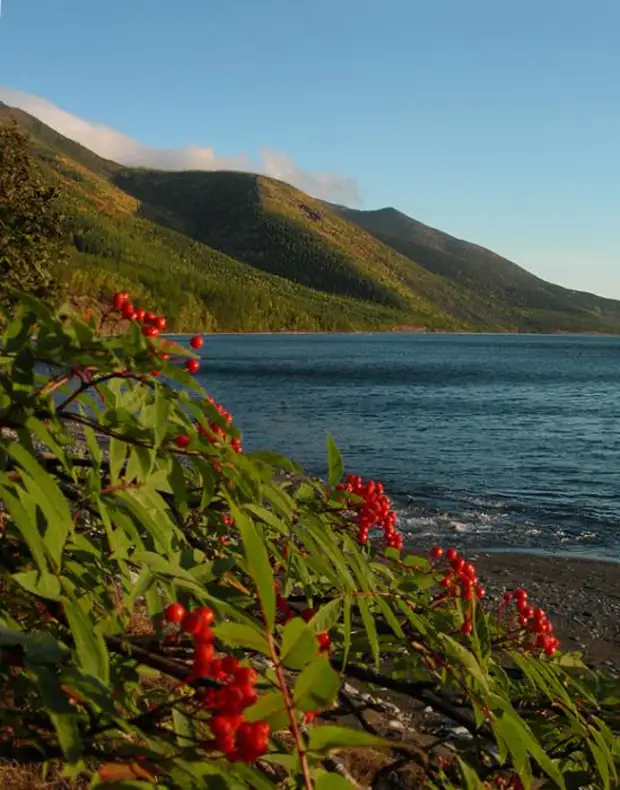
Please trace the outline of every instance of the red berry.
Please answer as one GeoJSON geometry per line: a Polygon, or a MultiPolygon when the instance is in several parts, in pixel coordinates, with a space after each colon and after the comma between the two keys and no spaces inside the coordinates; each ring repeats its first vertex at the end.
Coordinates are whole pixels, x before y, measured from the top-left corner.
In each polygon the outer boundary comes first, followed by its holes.
{"type": "Polygon", "coordinates": [[[195,634],[200,630],[201,624],[200,618],[193,612],[187,612],[184,616],[181,623],[183,631],[190,634],[195,634]]]}
{"type": "Polygon", "coordinates": [[[508,592],[504,594],[503,599],[505,604],[510,604],[512,601],[514,597],[512,593],[508,592]]]}
{"type": "Polygon", "coordinates": [[[174,439],[175,443],[180,449],[184,449],[188,447],[191,441],[189,436],[186,434],[181,434],[174,439]]]}
{"type": "Polygon", "coordinates": [[[142,331],[144,336],[150,338],[154,338],[159,335],[159,331],[156,327],[152,326],[145,326],[142,331]]]}
{"type": "Polygon", "coordinates": [[[461,631],[464,635],[468,635],[472,633],[473,629],[473,625],[471,620],[466,620],[461,627],[461,631]]]}
{"type": "Polygon", "coordinates": [[[213,645],[207,642],[202,642],[202,641],[195,645],[194,656],[194,660],[210,664],[214,657],[214,649],[213,645]]]}
{"type": "Polygon", "coordinates": [[[446,553],[446,559],[451,563],[455,562],[458,558],[458,552],[453,548],[449,548],[446,553]]]}
{"type": "Polygon", "coordinates": [[[308,608],[301,613],[301,616],[304,621],[308,622],[314,617],[315,613],[314,609],[308,608]]]}
{"type": "Polygon", "coordinates": [[[239,667],[234,673],[236,682],[241,686],[248,685],[252,686],[256,684],[258,680],[258,673],[251,667],[239,667]]]}
{"type": "Polygon", "coordinates": [[[196,643],[201,642],[208,643],[212,643],[214,640],[214,635],[212,629],[199,620],[199,625],[197,630],[193,632],[194,640],[196,643]]]}
{"type": "Polygon", "coordinates": [[[189,358],[185,363],[185,368],[189,373],[194,374],[198,372],[200,366],[198,360],[194,358],[189,358]]]}
{"type": "Polygon", "coordinates": [[[196,608],[195,613],[200,619],[201,625],[206,626],[211,626],[214,621],[214,612],[210,607],[204,606],[196,608]]]}
{"type": "Polygon", "coordinates": [[[128,296],[127,292],[118,292],[113,295],[112,303],[115,309],[120,310],[123,306],[128,300],[128,296]]]}
{"type": "Polygon", "coordinates": [[[133,305],[129,302],[125,302],[122,307],[121,311],[122,315],[125,319],[132,320],[134,316],[134,309],[133,305]]]}
{"type": "Polygon", "coordinates": [[[163,316],[157,316],[154,321],[153,324],[160,332],[165,330],[167,323],[167,319],[163,316]]]}
{"type": "Polygon", "coordinates": [[[485,588],[481,586],[477,586],[476,589],[476,593],[477,597],[481,598],[485,597],[486,593],[486,592],[485,588]]]}
{"type": "Polygon", "coordinates": [[[144,320],[146,324],[153,324],[156,319],[156,315],[153,312],[149,311],[150,312],[146,312],[144,316],[144,320]]]}
{"type": "Polygon", "coordinates": [[[144,309],[140,308],[139,308],[135,310],[134,316],[134,320],[141,322],[143,321],[145,314],[145,313],[144,309]]]}
{"type": "Polygon", "coordinates": [[[211,672],[211,660],[202,660],[196,657],[194,658],[192,676],[195,678],[204,678],[209,676],[211,672]]]}
{"type": "Polygon", "coordinates": [[[233,656],[226,655],[222,660],[222,670],[228,674],[235,675],[239,667],[239,663],[238,659],[233,656]]]}
{"type": "Polygon", "coordinates": [[[328,632],[322,632],[317,635],[317,639],[321,652],[325,652],[325,651],[329,650],[331,644],[331,640],[328,632]]]}
{"type": "Polygon", "coordinates": [[[444,552],[443,548],[439,546],[436,546],[431,549],[430,554],[431,558],[435,559],[439,559],[443,556],[444,552]]]}
{"type": "Polygon", "coordinates": [[[190,346],[196,350],[202,348],[204,344],[204,338],[199,335],[195,335],[190,340],[190,346]]]}
{"type": "Polygon", "coordinates": [[[179,603],[171,603],[165,610],[164,615],[168,622],[177,624],[181,622],[185,616],[186,612],[185,608],[179,603]]]}

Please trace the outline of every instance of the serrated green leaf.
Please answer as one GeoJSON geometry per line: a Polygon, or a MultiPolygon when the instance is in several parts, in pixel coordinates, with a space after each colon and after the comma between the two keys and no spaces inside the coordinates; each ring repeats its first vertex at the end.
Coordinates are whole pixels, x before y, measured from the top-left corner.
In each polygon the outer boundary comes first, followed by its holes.
{"type": "Polygon", "coordinates": [[[283,630],[282,642],[280,648],[280,661],[286,668],[296,670],[302,669],[307,664],[318,654],[318,647],[316,637],[314,633],[303,619],[298,616],[288,621],[283,630]]]}
{"type": "Polygon", "coordinates": [[[261,694],[256,703],[244,711],[244,720],[250,722],[265,720],[273,730],[288,725],[288,715],[284,698],[280,690],[261,694]]]}
{"type": "MultiPolygon", "coordinates": [[[[98,678],[106,685],[109,681],[109,655],[100,629],[83,610],[77,601],[76,602],[70,594],[64,602],[64,609],[75,644],[79,662],[86,673],[98,678]]],[[[63,586],[67,591],[67,586],[63,579],[63,586]]]]}
{"type": "Polygon", "coordinates": [[[341,481],[344,471],[344,464],[339,450],[331,435],[327,435],[328,467],[328,482],[330,486],[334,486],[341,481]]]}
{"type": "Polygon", "coordinates": [[[262,610],[269,631],[273,630],[276,611],[276,603],[273,574],[264,542],[259,535],[254,525],[246,515],[233,502],[229,500],[229,510],[237,528],[240,532],[247,564],[258,593],[262,610]]]}
{"type": "Polygon", "coordinates": [[[56,481],[25,448],[15,443],[11,443],[6,449],[23,469],[22,482],[41,510],[46,515],[47,527],[43,540],[46,550],[56,567],[60,567],[63,549],[67,538],[72,528],[72,521],[71,514],[67,501],[62,494],[56,481]]]}
{"type": "Polygon", "coordinates": [[[60,600],[61,594],[61,586],[58,577],[50,573],[41,573],[36,570],[13,574],[12,578],[22,587],[26,590],[42,598],[56,601],[60,600]]]}
{"type": "Polygon", "coordinates": [[[36,509],[32,500],[25,491],[19,489],[16,497],[8,488],[2,485],[0,489],[0,493],[3,503],[16,525],[41,573],[48,573],[48,566],[43,539],[37,527],[36,509]]]}
{"type": "Polygon", "coordinates": [[[337,598],[322,606],[311,619],[308,624],[313,633],[317,634],[329,631],[336,626],[340,619],[343,608],[343,603],[341,598],[337,598]]]}
{"type": "Polygon", "coordinates": [[[367,636],[370,649],[374,659],[375,665],[378,669],[380,657],[380,652],[375,620],[370,611],[369,605],[366,599],[362,597],[357,597],[355,601],[360,612],[367,636]]]}
{"type": "Polygon", "coordinates": [[[335,699],[340,687],[340,680],[339,676],[332,667],[327,656],[323,655],[317,658],[303,670],[297,679],[294,690],[294,700],[296,707],[308,712],[315,711],[329,706],[335,699]]]}
{"type": "Polygon", "coordinates": [[[213,630],[217,638],[226,643],[232,646],[237,646],[255,650],[266,655],[270,655],[270,651],[268,643],[265,636],[259,629],[249,625],[229,622],[216,626],[213,630]]]}
{"type": "Polygon", "coordinates": [[[43,667],[38,667],[35,672],[36,684],[43,704],[56,732],[60,746],[66,759],[71,763],[75,763],[82,756],[82,744],[77,723],[77,714],[62,691],[58,680],[54,673],[43,667]]]}

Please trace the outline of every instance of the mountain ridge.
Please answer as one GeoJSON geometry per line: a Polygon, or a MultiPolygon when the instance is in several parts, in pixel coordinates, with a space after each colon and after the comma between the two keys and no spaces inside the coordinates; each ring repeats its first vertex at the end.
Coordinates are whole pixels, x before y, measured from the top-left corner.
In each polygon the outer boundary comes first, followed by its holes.
{"type": "Polygon", "coordinates": [[[256,174],[221,171],[169,171],[126,167],[101,157],[24,112],[0,103],[0,121],[13,121],[30,134],[32,149],[47,179],[60,187],[71,231],[71,267],[62,274],[68,286],[84,296],[122,284],[178,313],[172,327],[194,329],[191,320],[211,331],[342,331],[395,330],[404,327],[434,331],[571,331],[620,332],[620,302],[550,284],[487,249],[431,228],[390,207],[366,212],[320,201],[281,181],[256,174]]]}

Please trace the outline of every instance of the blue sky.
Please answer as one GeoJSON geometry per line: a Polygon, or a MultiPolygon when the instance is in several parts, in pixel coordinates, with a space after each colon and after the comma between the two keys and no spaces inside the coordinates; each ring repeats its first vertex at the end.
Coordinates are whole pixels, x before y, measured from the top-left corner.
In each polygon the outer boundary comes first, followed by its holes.
{"type": "Polygon", "coordinates": [[[496,250],[544,278],[620,299],[620,2],[616,0],[425,0],[315,0],[311,3],[284,0],[3,0],[0,30],[0,100],[20,105],[105,153],[165,166],[246,167],[279,176],[319,195],[370,208],[391,205],[430,225],[496,250]]]}

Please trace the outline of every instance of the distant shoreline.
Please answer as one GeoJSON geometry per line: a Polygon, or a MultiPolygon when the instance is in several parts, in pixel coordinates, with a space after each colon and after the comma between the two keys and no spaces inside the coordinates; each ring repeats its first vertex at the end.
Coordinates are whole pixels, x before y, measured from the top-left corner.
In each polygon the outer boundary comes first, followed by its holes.
{"type": "Polygon", "coordinates": [[[463,331],[416,329],[395,329],[391,330],[367,330],[317,331],[295,330],[267,331],[220,331],[170,332],[162,333],[162,337],[188,337],[195,335],[247,336],[312,335],[322,336],[357,335],[430,335],[453,336],[506,336],[547,337],[570,336],[579,337],[620,337],[620,333],[593,331],[574,332],[559,330],[552,332],[524,332],[508,330],[504,331],[463,331]]]}

